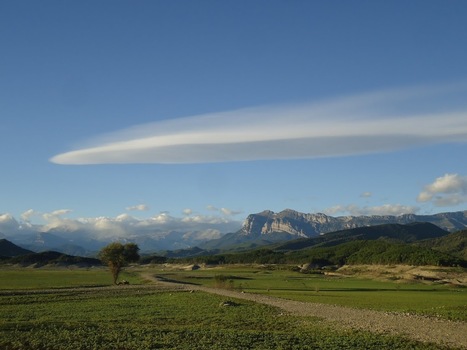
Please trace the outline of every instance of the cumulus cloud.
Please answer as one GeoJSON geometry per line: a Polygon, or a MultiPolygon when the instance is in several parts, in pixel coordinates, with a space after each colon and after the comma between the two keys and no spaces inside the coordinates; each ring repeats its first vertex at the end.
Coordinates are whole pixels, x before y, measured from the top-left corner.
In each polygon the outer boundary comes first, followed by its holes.
{"type": "MultiPolygon", "coordinates": [[[[24,226],[8,213],[0,214],[0,232],[8,237],[15,237],[27,234],[50,232],[70,237],[92,239],[100,241],[119,239],[138,239],[144,237],[150,237],[154,239],[163,239],[173,234],[188,238],[192,240],[205,240],[209,238],[219,238],[222,234],[236,231],[241,228],[241,222],[230,219],[223,215],[211,216],[197,215],[185,216],[181,218],[172,216],[165,212],[154,215],[144,219],[140,219],[126,213],[121,214],[114,217],[98,217],[68,218],[64,216],[72,211],[64,209],[42,214],[40,218],[44,223],[30,223],[24,226]]],[[[27,211],[27,214],[38,213],[34,211],[27,211]]]]}
{"type": "Polygon", "coordinates": [[[51,212],[45,213],[42,214],[43,219],[49,222],[55,221],[57,220],[61,220],[61,216],[62,217],[72,212],[72,210],[68,209],[60,209],[51,212]]]}
{"type": "Polygon", "coordinates": [[[242,213],[242,211],[234,210],[227,208],[221,208],[220,211],[225,215],[230,216],[237,215],[242,213]]]}
{"type": "Polygon", "coordinates": [[[212,205],[209,205],[205,208],[208,210],[212,211],[219,212],[225,216],[234,216],[243,213],[243,211],[239,210],[235,210],[223,207],[219,208],[212,205]]]}
{"type": "Polygon", "coordinates": [[[31,218],[32,217],[38,214],[37,212],[32,209],[29,209],[21,214],[21,219],[26,222],[29,222],[31,218]]]}
{"type": "Polygon", "coordinates": [[[189,216],[190,215],[193,213],[193,210],[189,208],[187,208],[182,211],[183,215],[189,216]]]}
{"type": "Polygon", "coordinates": [[[361,207],[357,205],[352,204],[350,205],[338,205],[324,210],[324,213],[328,215],[337,215],[335,214],[358,216],[385,215],[390,215],[397,216],[407,214],[412,214],[418,212],[420,208],[413,206],[407,206],[399,204],[386,204],[379,206],[365,206],[361,207]]]}
{"type": "Polygon", "coordinates": [[[143,204],[140,204],[138,205],[126,207],[126,210],[129,211],[145,211],[149,210],[149,207],[147,205],[143,204]]]}
{"type": "Polygon", "coordinates": [[[436,88],[420,88],[402,89],[331,99],[325,102],[298,105],[257,107],[174,119],[138,126],[101,137],[75,150],[54,156],[50,161],[60,164],[156,163],[191,163],[327,157],[391,151],[428,144],[467,141],[467,105],[450,104],[450,110],[445,106],[451,95],[467,90],[463,84],[436,88]]]}
{"type": "Polygon", "coordinates": [[[13,233],[18,229],[19,225],[18,221],[10,214],[6,213],[2,213],[4,214],[0,214],[0,233],[6,234],[13,233]]]}
{"type": "Polygon", "coordinates": [[[56,217],[65,215],[70,213],[73,211],[70,209],[59,209],[54,211],[53,211],[49,213],[43,214],[46,215],[52,216],[56,217]]]}
{"type": "Polygon", "coordinates": [[[73,219],[63,217],[73,211],[69,209],[60,209],[47,213],[43,213],[42,216],[43,220],[47,223],[41,227],[42,232],[46,232],[52,230],[61,229],[67,231],[73,231],[78,230],[80,226],[78,222],[73,219]]]}
{"type": "Polygon", "coordinates": [[[360,194],[360,197],[364,198],[368,198],[372,197],[372,192],[364,192],[360,194]]]}
{"type": "Polygon", "coordinates": [[[438,207],[455,206],[467,202],[467,176],[462,176],[458,174],[445,174],[443,176],[436,178],[434,182],[426,186],[422,192],[418,195],[417,200],[419,202],[431,202],[438,207]]]}

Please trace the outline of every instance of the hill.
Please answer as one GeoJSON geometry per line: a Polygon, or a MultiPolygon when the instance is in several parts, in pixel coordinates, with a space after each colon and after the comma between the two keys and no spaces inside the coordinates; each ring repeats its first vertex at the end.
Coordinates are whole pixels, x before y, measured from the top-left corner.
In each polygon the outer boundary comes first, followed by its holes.
{"type": "Polygon", "coordinates": [[[397,243],[388,241],[384,239],[376,240],[356,240],[329,247],[315,247],[295,252],[289,253],[289,258],[295,261],[309,263],[316,266],[335,265],[354,265],[358,264],[367,265],[377,264],[382,265],[391,265],[398,264],[418,266],[426,265],[441,266],[467,266],[466,261],[448,254],[412,244],[397,243]]]}
{"type": "Polygon", "coordinates": [[[420,266],[424,265],[445,266],[458,266],[467,267],[467,261],[439,251],[406,243],[397,243],[382,239],[376,240],[355,240],[332,246],[318,246],[295,251],[278,251],[263,248],[244,252],[195,257],[187,259],[176,259],[188,263],[225,264],[288,264],[305,265],[314,268],[321,268],[325,266],[362,265],[382,264],[387,265],[398,264],[420,266]]]}
{"type": "MultiPolygon", "coordinates": [[[[310,264],[317,267],[329,265],[360,264],[397,264],[420,265],[457,266],[467,266],[467,263],[464,258],[452,254],[448,248],[443,251],[432,249],[427,242],[444,242],[449,233],[430,223],[413,223],[408,225],[393,224],[379,225],[372,227],[363,227],[329,233],[318,237],[294,240],[286,242],[273,244],[262,248],[234,253],[230,252],[209,256],[193,257],[192,261],[200,263],[248,263],[273,264],[310,264]]],[[[454,233],[452,237],[458,237],[454,233]]]]}
{"type": "Polygon", "coordinates": [[[46,265],[64,266],[77,265],[84,267],[97,266],[101,266],[102,264],[100,260],[92,258],[88,258],[76,256],[73,256],[54,251],[45,251],[47,252],[35,253],[18,256],[3,260],[3,263],[12,264],[17,264],[23,266],[27,266],[34,265],[34,267],[40,267],[46,265]]]}
{"type": "Polygon", "coordinates": [[[11,242],[5,239],[0,239],[0,257],[11,257],[34,253],[31,251],[18,246],[11,242]]]}
{"type": "Polygon", "coordinates": [[[378,225],[370,227],[362,227],[332,232],[314,238],[294,240],[274,245],[273,248],[276,250],[283,250],[287,251],[294,250],[298,250],[314,246],[331,246],[340,244],[355,240],[373,240],[383,238],[394,242],[407,243],[433,238],[443,237],[450,233],[433,224],[427,223],[412,223],[407,225],[393,224],[378,225]]]}
{"type": "Polygon", "coordinates": [[[441,252],[445,252],[463,259],[467,261],[467,230],[462,230],[445,236],[424,241],[418,243],[419,246],[423,247],[427,247],[441,252]]]}

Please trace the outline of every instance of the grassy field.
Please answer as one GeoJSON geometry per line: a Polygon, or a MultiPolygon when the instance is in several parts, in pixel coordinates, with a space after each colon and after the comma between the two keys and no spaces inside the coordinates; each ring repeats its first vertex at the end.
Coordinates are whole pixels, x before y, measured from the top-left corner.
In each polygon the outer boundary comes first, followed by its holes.
{"type": "MultiPolygon", "coordinates": [[[[337,329],[318,319],[285,315],[277,309],[243,300],[233,300],[237,305],[228,307],[220,306],[225,297],[198,292],[192,293],[159,290],[144,284],[134,271],[121,277],[132,281],[132,287],[118,286],[110,288],[95,288],[111,284],[110,274],[104,270],[72,270],[34,269],[10,270],[0,270],[0,278],[6,282],[0,291],[0,349],[227,349],[440,349],[439,345],[424,344],[394,336],[373,334],[368,332],[337,329]],[[85,288],[67,288],[63,287],[89,287],[85,288]],[[43,292],[36,292],[32,289],[39,289],[43,292]]],[[[323,281],[318,292],[311,281],[319,282],[318,277],[296,274],[289,271],[267,271],[252,269],[229,269],[170,273],[172,277],[182,278],[192,282],[215,283],[214,274],[227,272],[235,277],[234,283],[252,291],[261,291],[267,293],[285,291],[283,296],[295,295],[299,299],[300,289],[303,295],[324,293],[321,289],[339,288],[350,294],[358,294],[363,282],[350,279],[341,282],[331,281],[326,286],[323,281]],[[310,283],[306,287],[299,283],[310,283]]],[[[365,282],[368,288],[390,288],[385,284],[365,282]]],[[[402,292],[395,287],[394,292],[402,292]]]]}
{"type": "MultiPolygon", "coordinates": [[[[104,268],[85,269],[47,268],[36,269],[28,268],[0,268],[0,290],[35,289],[80,287],[91,287],[106,286],[112,283],[112,278],[108,271],[104,268]]],[[[141,283],[142,281],[137,274],[129,272],[124,272],[120,277],[133,283],[141,283]]]]}
{"type": "Polygon", "coordinates": [[[190,271],[153,271],[159,275],[171,279],[209,286],[215,286],[219,276],[223,276],[232,282],[226,285],[251,293],[259,293],[293,300],[331,304],[369,309],[413,313],[432,316],[454,320],[467,321],[467,289],[448,285],[426,284],[420,282],[404,283],[347,277],[326,276],[319,274],[303,274],[287,270],[276,270],[272,271],[258,268],[249,268],[227,267],[223,269],[213,269],[190,271]]]}

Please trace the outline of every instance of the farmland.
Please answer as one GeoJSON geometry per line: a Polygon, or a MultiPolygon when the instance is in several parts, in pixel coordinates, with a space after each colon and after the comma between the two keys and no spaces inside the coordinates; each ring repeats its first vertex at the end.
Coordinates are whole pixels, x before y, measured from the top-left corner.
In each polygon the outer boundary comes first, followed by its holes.
{"type": "MultiPolygon", "coordinates": [[[[250,293],[258,293],[293,300],[353,307],[357,308],[408,313],[461,321],[467,321],[467,289],[460,286],[454,286],[449,284],[423,283],[412,281],[375,280],[368,277],[362,278],[357,278],[346,276],[328,276],[321,274],[303,274],[284,269],[254,268],[233,266],[220,269],[212,269],[192,271],[176,270],[157,271],[159,276],[188,283],[193,283],[208,286],[217,286],[219,277],[225,277],[226,282],[224,287],[233,288],[250,293]]],[[[451,271],[464,271],[464,269],[451,269],[451,271]]]]}
{"type": "MultiPolygon", "coordinates": [[[[89,270],[45,269],[2,269],[0,273],[1,280],[8,282],[0,286],[0,347],[6,349],[217,349],[327,349],[350,348],[383,349],[441,349],[443,345],[418,342],[394,335],[372,333],[362,330],[346,329],[315,317],[298,316],[285,313],[278,308],[241,299],[228,298],[232,306],[221,306],[227,297],[200,292],[190,293],[187,289],[165,288],[147,281],[140,277],[139,270],[129,270],[121,277],[131,281],[131,286],[109,286],[111,277],[104,269],[89,270]],[[74,283],[70,284],[70,274],[74,276],[74,283]]],[[[374,297],[365,296],[369,304],[360,306],[350,298],[341,303],[356,307],[368,307],[378,299],[376,291],[406,294],[415,293],[410,289],[398,288],[395,284],[349,278],[341,281],[326,281],[321,277],[300,274],[285,270],[268,270],[235,267],[224,269],[189,271],[173,270],[169,271],[158,268],[144,269],[144,274],[159,275],[213,286],[220,281],[213,276],[221,274],[233,276],[235,290],[242,288],[249,293],[267,293],[285,298],[315,302],[328,302],[339,298],[339,294],[324,295],[330,293],[359,294],[373,290],[374,297]],[[340,290],[330,291],[338,286],[340,290]]],[[[445,307],[453,312],[440,317],[456,319],[463,318],[451,310],[466,304],[464,289],[441,288],[434,292],[430,286],[415,284],[428,303],[445,307]],[[444,303],[439,304],[436,294],[461,296],[446,299],[444,303]]],[[[417,306],[415,311],[425,310],[422,306],[417,306]]],[[[391,309],[397,309],[401,306],[387,306],[391,309]]],[[[416,298],[406,300],[409,304],[416,298]]]]}

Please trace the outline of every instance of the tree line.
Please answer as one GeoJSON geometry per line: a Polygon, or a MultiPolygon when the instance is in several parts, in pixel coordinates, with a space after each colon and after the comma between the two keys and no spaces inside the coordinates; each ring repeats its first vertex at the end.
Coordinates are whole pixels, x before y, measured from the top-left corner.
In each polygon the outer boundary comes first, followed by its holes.
{"type": "Polygon", "coordinates": [[[467,267],[467,261],[449,254],[418,246],[400,243],[394,243],[384,240],[356,240],[334,246],[322,247],[317,247],[296,251],[276,251],[269,249],[260,249],[236,253],[194,257],[190,258],[167,259],[166,262],[192,263],[203,264],[234,264],[239,263],[246,264],[250,263],[263,264],[302,264],[309,263],[321,266],[331,265],[360,264],[395,264],[418,265],[451,266],[460,266],[467,267]]]}
{"type": "Polygon", "coordinates": [[[123,268],[130,263],[137,262],[144,264],[176,263],[217,265],[228,264],[312,264],[320,267],[331,265],[337,266],[359,264],[394,264],[417,265],[452,266],[467,267],[467,260],[428,248],[410,244],[396,243],[381,239],[382,240],[356,240],[333,246],[316,247],[295,251],[276,251],[266,248],[234,253],[210,255],[182,258],[167,258],[159,256],[147,256],[140,260],[139,247],[133,243],[122,244],[117,242],[110,244],[102,249],[99,254],[99,259],[108,266],[113,278],[113,283],[117,285],[119,275],[123,268]]]}

